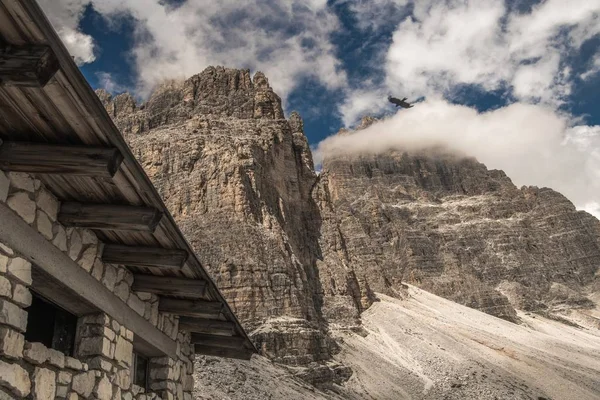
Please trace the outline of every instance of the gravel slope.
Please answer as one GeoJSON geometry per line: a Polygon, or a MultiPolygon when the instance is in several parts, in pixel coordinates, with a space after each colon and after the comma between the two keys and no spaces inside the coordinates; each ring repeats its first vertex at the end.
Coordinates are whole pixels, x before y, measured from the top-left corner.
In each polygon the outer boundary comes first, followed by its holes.
{"type": "Polygon", "coordinates": [[[345,389],[364,398],[383,399],[575,399],[600,399],[600,330],[576,328],[537,316],[518,313],[524,324],[517,325],[449,301],[414,287],[409,287],[407,299],[400,300],[378,294],[382,301],[375,304],[362,315],[366,337],[352,333],[338,333],[338,338],[343,341],[342,352],[335,358],[353,368],[354,374],[345,389]]]}
{"type": "Polygon", "coordinates": [[[374,399],[381,400],[420,399],[496,399],[571,400],[600,399],[600,330],[574,327],[538,316],[518,313],[524,324],[517,325],[444,299],[414,287],[410,286],[403,300],[377,294],[380,299],[362,315],[364,331],[357,333],[332,329],[340,343],[341,351],[335,358],[353,369],[353,377],[342,387],[334,387],[328,392],[321,391],[294,378],[288,370],[273,364],[265,358],[256,356],[250,361],[234,361],[199,356],[196,365],[196,399],[247,400],[272,399],[374,399]]]}

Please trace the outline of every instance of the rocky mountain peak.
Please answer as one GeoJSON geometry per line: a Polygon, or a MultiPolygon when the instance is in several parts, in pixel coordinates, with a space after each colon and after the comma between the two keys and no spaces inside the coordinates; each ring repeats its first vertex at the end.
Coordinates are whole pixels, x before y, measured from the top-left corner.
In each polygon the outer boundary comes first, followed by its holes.
{"type": "Polygon", "coordinates": [[[156,86],[146,102],[137,106],[132,94],[124,93],[113,97],[103,89],[97,91],[98,96],[124,135],[143,133],[158,127],[200,118],[208,115],[241,119],[270,119],[275,120],[284,118],[280,97],[272,90],[266,77],[262,72],[257,72],[252,79],[248,69],[235,69],[210,66],[200,73],[185,80],[168,80],[156,86]]]}

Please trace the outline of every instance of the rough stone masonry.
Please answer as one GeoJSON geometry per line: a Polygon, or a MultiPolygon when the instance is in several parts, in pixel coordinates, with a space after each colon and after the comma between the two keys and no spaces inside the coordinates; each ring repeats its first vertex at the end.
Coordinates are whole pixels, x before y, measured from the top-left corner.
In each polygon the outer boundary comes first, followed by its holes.
{"type": "Polygon", "coordinates": [[[158,298],[155,294],[131,291],[133,276],[123,266],[106,264],[101,261],[101,246],[92,230],[65,228],[56,220],[60,202],[38,180],[25,173],[0,173],[0,201],[6,204],[24,220],[122,300],[124,307],[130,307],[177,342],[177,358],[161,357],[150,359],[148,392],[132,383],[133,333],[106,314],[101,313],[80,317],[77,323],[75,353],[71,357],[37,342],[29,343],[24,338],[28,320],[27,309],[31,304],[32,264],[3,243],[0,243],[0,399],[21,399],[42,400],[65,399],[69,400],[86,399],[111,400],[192,399],[193,379],[193,347],[190,343],[190,334],[179,331],[177,317],[158,312],[158,298]]]}

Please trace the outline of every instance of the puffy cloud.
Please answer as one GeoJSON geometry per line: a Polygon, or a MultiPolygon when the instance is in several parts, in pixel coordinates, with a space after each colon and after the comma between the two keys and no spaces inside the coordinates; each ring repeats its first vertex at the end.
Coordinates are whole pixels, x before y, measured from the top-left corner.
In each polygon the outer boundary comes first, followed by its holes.
{"type": "MultiPolygon", "coordinates": [[[[334,53],[334,49],[329,40],[329,34],[338,28],[338,19],[328,8],[325,0],[251,0],[243,2],[232,0],[188,0],[176,6],[160,0],[86,0],[76,0],[58,8],[54,2],[46,0],[45,9],[53,16],[62,13],[68,17],[53,18],[53,22],[60,33],[65,29],[75,29],[84,8],[89,4],[110,23],[117,24],[120,17],[129,15],[135,22],[135,42],[132,50],[137,70],[140,94],[146,94],[157,82],[167,79],[188,77],[201,71],[207,66],[216,64],[262,71],[268,76],[274,87],[284,98],[302,78],[313,77],[329,88],[339,88],[345,84],[346,78],[334,53]]],[[[63,39],[67,41],[69,37],[63,34],[63,39]]],[[[70,47],[70,51],[76,51],[76,47],[70,47]]]]}
{"type": "Polygon", "coordinates": [[[40,0],[40,4],[43,8],[45,12],[77,64],[80,65],[93,62],[96,58],[94,53],[95,47],[94,41],[92,37],[79,31],[79,23],[86,6],[90,2],[87,0],[70,0],[66,1],[46,0],[40,0]]]}
{"type": "Polygon", "coordinates": [[[439,98],[425,100],[416,107],[402,111],[365,129],[346,135],[332,136],[321,142],[316,150],[316,161],[332,155],[346,154],[379,153],[391,149],[418,150],[436,146],[443,146],[458,153],[475,157],[489,168],[503,169],[516,185],[534,185],[550,187],[560,191],[571,199],[578,206],[600,215],[595,209],[600,191],[600,126],[585,126],[569,127],[569,118],[559,115],[547,106],[517,103],[492,111],[481,113],[469,107],[453,105],[439,98]]]}
{"type": "MultiPolygon", "coordinates": [[[[484,90],[506,89],[508,94],[520,101],[548,104],[556,108],[562,104],[570,93],[573,77],[565,58],[571,53],[578,50],[584,42],[600,33],[600,0],[550,0],[540,3],[525,11],[511,9],[501,0],[447,0],[423,0],[411,2],[412,12],[410,17],[397,21],[391,44],[385,55],[385,84],[370,88],[375,93],[386,89],[411,98],[444,94],[451,97],[454,89],[462,85],[474,85],[484,90]]],[[[347,100],[343,107],[345,123],[352,124],[361,118],[362,107],[352,104],[357,97],[350,89],[347,100]]],[[[364,7],[355,6],[356,17],[368,19],[370,14],[363,11],[364,7]]],[[[405,2],[390,0],[377,0],[374,4],[392,6],[405,2]]],[[[365,94],[366,86],[354,89],[365,94]]],[[[596,72],[595,66],[584,78],[596,72]]],[[[385,107],[385,102],[379,101],[380,110],[385,107]]],[[[372,22],[364,21],[367,26],[372,22]]]]}

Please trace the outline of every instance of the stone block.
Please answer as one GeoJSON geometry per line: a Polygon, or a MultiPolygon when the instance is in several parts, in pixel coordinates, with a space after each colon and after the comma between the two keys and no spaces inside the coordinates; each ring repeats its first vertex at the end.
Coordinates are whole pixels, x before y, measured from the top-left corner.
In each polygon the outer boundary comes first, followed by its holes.
{"type": "Polygon", "coordinates": [[[133,348],[133,344],[122,337],[118,337],[117,339],[115,351],[114,358],[117,362],[122,363],[129,367],[132,365],[133,348]]]}
{"type": "Polygon", "coordinates": [[[72,382],[72,390],[84,398],[88,398],[91,394],[94,388],[96,379],[94,371],[87,371],[74,376],[72,382]]]}
{"type": "Polygon", "coordinates": [[[153,380],[173,380],[174,376],[173,372],[173,368],[167,367],[169,366],[163,366],[165,367],[155,368],[151,368],[150,371],[150,379],[153,380]]]}
{"type": "Polygon", "coordinates": [[[112,398],[113,390],[112,385],[107,377],[103,376],[98,382],[93,392],[95,396],[98,400],[111,400],[112,398]]]}
{"type": "Polygon", "coordinates": [[[0,386],[4,387],[20,397],[17,398],[24,398],[29,395],[31,388],[31,382],[27,371],[17,364],[11,364],[0,360],[0,386]]]}
{"type": "Polygon", "coordinates": [[[31,343],[26,341],[25,345],[24,356],[25,360],[35,365],[45,363],[49,358],[49,352],[47,348],[41,343],[35,342],[31,343]]]}
{"type": "Polygon", "coordinates": [[[79,371],[83,370],[83,366],[81,362],[81,361],[71,357],[65,357],[65,367],[68,368],[72,370],[79,371]]]}
{"type": "Polygon", "coordinates": [[[135,295],[131,295],[128,300],[127,303],[129,306],[131,308],[142,317],[144,315],[145,307],[145,303],[136,296],[135,295]]]}
{"type": "Polygon", "coordinates": [[[192,375],[185,375],[183,378],[183,387],[184,391],[192,391],[194,387],[194,380],[192,375]]]}
{"type": "Polygon", "coordinates": [[[94,370],[100,370],[104,371],[109,372],[113,369],[113,364],[109,361],[99,356],[93,358],[88,361],[89,368],[93,369],[94,370]]]}
{"type": "Polygon", "coordinates": [[[77,393],[73,392],[69,393],[66,399],[67,400],[79,400],[79,397],[77,393]]]}
{"type": "Polygon", "coordinates": [[[9,172],[8,177],[10,181],[10,184],[13,189],[17,189],[24,190],[28,192],[34,192],[35,190],[34,180],[30,174],[19,172],[9,172]]]}
{"type": "Polygon", "coordinates": [[[56,393],[56,376],[55,372],[51,370],[46,368],[36,367],[32,376],[33,382],[32,394],[34,399],[39,400],[54,400],[56,393]]]}
{"type": "Polygon", "coordinates": [[[36,206],[34,201],[30,199],[28,194],[24,192],[19,192],[13,194],[8,197],[7,204],[10,208],[14,211],[24,220],[29,224],[33,223],[35,221],[36,211],[36,206]]]}
{"type": "Polygon", "coordinates": [[[70,258],[74,261],[78,259],[82,249],[83,245],[81,237],[77,230],[73,230],[70,236],[69,241],[69,247],[68,254],[70,258]]]}
{"type": "Polygon", "coordinates": [[[131,386],[131,370],[127,368],[123,369],[120,369],[116,375],[117,379],[116,381],[118,386],[123,390],[129,390],[131,386]]]}
{"type": "Polygon", "coordinates": [[[58,226],[57,228],[57,232],[52,242],[54,246],[55,246],[64,252],[67,251],[67,238],[66,231],[63,226],[58,226]]]}
{"type": "Polygon", "coordinates": [[[39,232],[48,240],[52,240],[54,235],[53,232],[53,227],[52,223],[46,213],[38,209],[36,220],[36,227],[39,232]]]}
{"type": "Polygon", "coordinates": [[[91,272],[92,268],[93,265],[96,260],[97,249],[96,246],[89,246],[83,253],[81,257],[78,262],[78,263],[82,268],[88,272],[91,272]]]}
{"type": "Polygon", "coordinates": [[[16,305],[4,299],[0,299],[0,324],[8,325],[15,328],[21,332],[25,332],[27,324],[27,312],[16,305]]]}
{"type": "Polygon", "coordinates": [[[0,172],[0,201],[5,203],[8,195],[10,185],[10,181],[3,172],[0,172]]]}
{"type": "Polygon", "coordinates": [[[6,256],[2,254],[0,254],[0,273],[6,273],[9,260],[10,259],[6,256]]]}
{"type": "Polygon", "coordinates": [[[31,293],[29,289],[23,285],[18,283],[14,283],[13,285],[12,298],[15,303],[22,307],[29,307],[32,302],[32,297],[31,293]]]}
{"type": "Polygon", "coordinates": [[[11,298],[12,296],[12,287],[11,283],[8,279],[1,275],[0,276],[0,297],[11,298]]]}
{"type": "Polygon", "coordinates": [[[78,348],[78,354],[81,356],[87,356],[102,355],[112,360],[113,356],[111,353],[111,342],[105,337],[87,337],[81,339],[78,348]]]}
{"type": "Polygon", "coordinates": [[[10,255],[14,255],[14,251],[9,247],[0,242],[0,250],[5,254],[10,255]]]}
{"type": "Polygon", "coordinates": [[[65,355],[61,352],[58,351],[54,349],[48,349],[49,358],[48,359],[49,363],[54,366],[62,370],[65,366],[65,355]]]}
{"type": "Polygon", "coordinates": [[[62,399],[67,397],[68,391],[69,390],[68,386],[64,385],[57,385],[56,392],[56,398],[58,398],[62,399]]]}
{"type": "Polygon", "coordinates": [[[30,286],[32,282],[31,271],[31,263],[25,259],[18,257],[14,257],[16,258],[11,259],[8,265],[8,269],[7,274],[11,277],[16,279],[25,285],[30,286]]]}
{"type": "Polygon", "coordinates": [[[115,286],[116,280],[116,272],[115,268],[111,265],[109,264],[105,264],[104,267],[104,275],[102,279],[102,282],[109,290],[113,291],[115,286]]]}
{"type": "Polygon", "coordinates": [[[136,292],[137,296],[143,301],[147,301],[151,300],[152,296],[152,294],[147,292],[136,292]]]}
{"type": "Polygon", "coordinates": [[[81,232],[82,240],[84,245],[90,245],[90,244],[95,246],[99,243],[97,237],[94,232],[88,229],[82,229],[81,232]]]}
{"type": "Polygon", "coordinates": [[[61,371],[58,373],[57,380],[57,381],[59,384],[66,385],[70,384],[72,380],[72,373],[65,371],[61,371]]]}
{"type": "Polygon", "coordinates": [[[125,400],[133,400],[133,396],[131,392],[124,392],[126,393],[122,393],[122,399],[125,400]]]}
{"type": "Polygon", "coordinates": [[[100,281],[102,278],[103,273],[104,269],[104,264],[102,263],[100,259],[96,258],[94,262],[91,274],[96,280],[100,281]]]}
{"type": "Polygon", "coordinates": [[[128,299],[130,295],[130,291],[129,287],[126,282],[123,281],[116,285],[114,289],[114,294],[122,300],[122,301],[127,302],[128,299]]]}
{"type": "Polygon", "coordinates": [[[37,200],[36,202],[39,208],[44,211],[47,215],[52,221],[56,221],[60,205],[56,197],[47,190],[43,188],[38,194],[37,200]]]}
{"type": "Polygon", "coordinates": [[[14,330],[4,326],[0,326],[0,354],[8,358],[15,359],[19,359],[23,357],[23,353],[25,340],[22,334],[14,330]]]}

